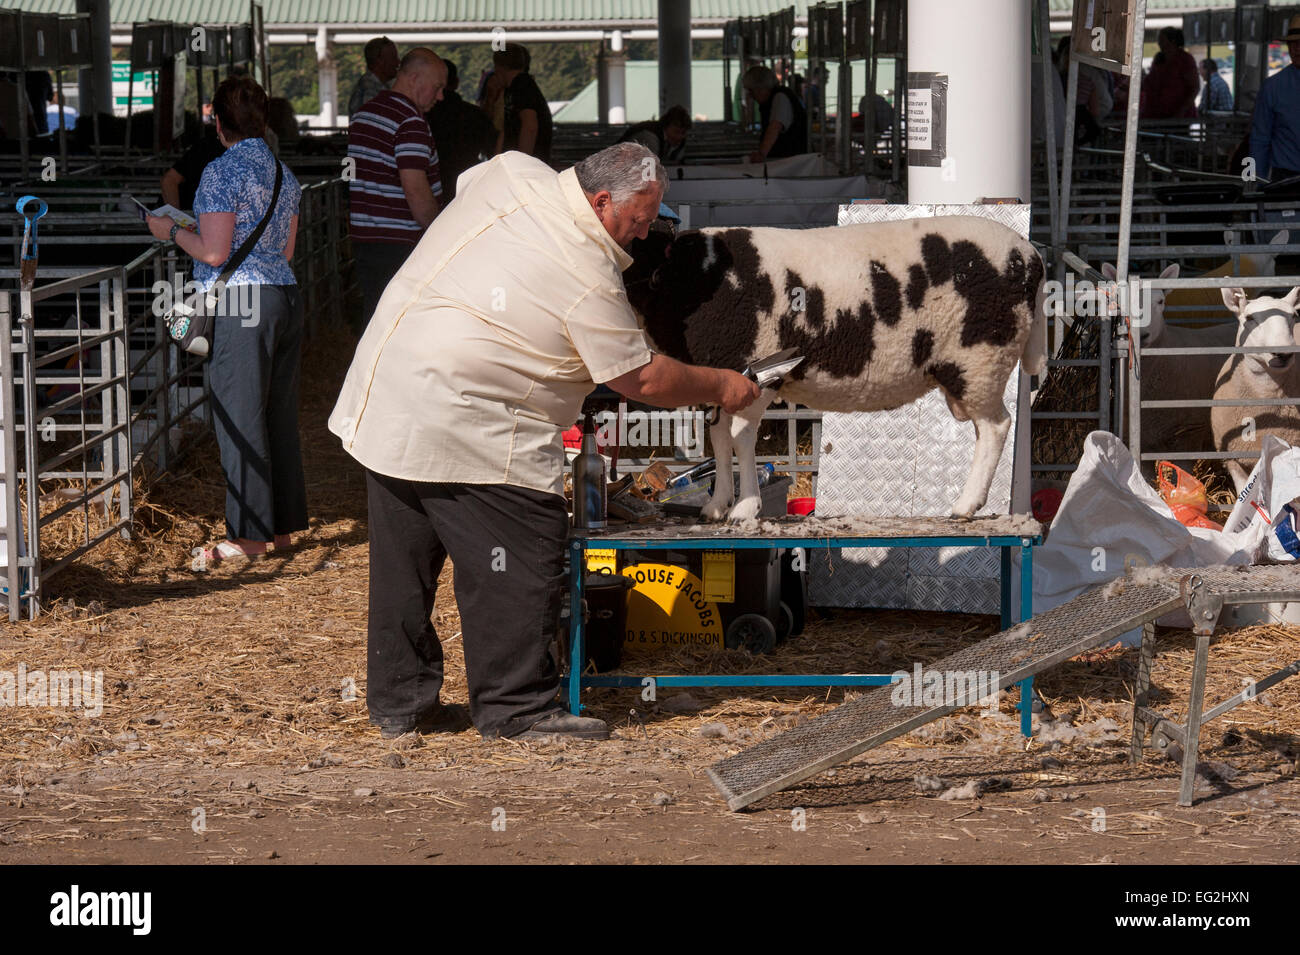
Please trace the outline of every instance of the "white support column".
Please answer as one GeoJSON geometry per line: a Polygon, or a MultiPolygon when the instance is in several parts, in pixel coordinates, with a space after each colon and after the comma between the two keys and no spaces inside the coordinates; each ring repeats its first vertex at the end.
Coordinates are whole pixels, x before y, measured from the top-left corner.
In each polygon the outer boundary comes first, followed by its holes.
{"type": "Polygon", "coordinates": [[[659,116],[674,105],[680,104],[691,112],[691,51],[690,0],[658,0],[658,15],[659,37],[658,47],[659,103],[659,116]]]}
{"type": "Polygon", "coordinates": [[[626,106],[626,58],[622,31],[613,30],[610,37],[609,47],[606,53],[605,66],[607,77],[607,113],[602,114],[610,125],[621,125],[627,123],[626,106]]]}
{"type": "Polygon", "coordinates": [[[337,125],[340,113],[340,106],[338,96],[338,79],[337,64],[333,56],[333,50],[325,26],[320,26],[316,32],[315,46],[318,69],[318,84],[320,111],[318,118],[318,124],[327,127],[337,125]]]}
{"type": "Polygon", "coordinates": [[[1030,198],[1030,0],[984,0],[968,14],[955,15],[951,0],[909,0],[908,13],[908,194],[911,203],[970,203],[984,197],[1018,197],[1026,203],[1030,198]],[[931,107],[930,82],[922,83],[917,74],[937,74],[935,86],[947,85],[943,106],[931,114],[932,127],[924,137],[922,121],[931,107]],[[918,153],[918,145],[931,147],[918,153]]]}

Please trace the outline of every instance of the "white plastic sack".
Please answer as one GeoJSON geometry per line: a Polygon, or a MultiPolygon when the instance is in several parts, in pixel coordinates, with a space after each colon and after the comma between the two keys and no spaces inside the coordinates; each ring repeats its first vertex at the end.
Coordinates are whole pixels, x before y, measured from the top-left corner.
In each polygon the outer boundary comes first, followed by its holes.
{"type": "Polygon", "coordinates": [[[1156,491],[1147,484],[1126,447],[1116,436],[1100,431],[1088,435],[1078,466],[1071,479],[1044,545],[1034,550],[1034,613],[1044,612],[1084,592],[1124,574],[1126,567],[1158,564],[1173,567],[1252,563],[1264,531],[1253,525],[1240,534],[1229,535],[1206,528],[1189,528],[1178,521],[1156,491]]]}
{"type": "Polygon", "coordinates": [[[1291,562],[1300,557],[1300,541],[1296,536],[1295,510],[1290,504],[1300,496],[1300,448],[1293,448],[1273,435],[1265,435],[1262,440],[1260,457],[1224,527],[1224,533],[1236,536],[1246,535],[1248,539],[1263,537],[1265,550],[1260,556],[1274,562],[1291,562]]]}
{"type": "MultiPolygon", "coordinates": [[[[1072,477],[1044,545],[1034,550],[1034,612],[1038,614],[1125,573],[1127,567],[1157,565],[1173,567],[1254,564],[1267,559],[1294,560],[1300,546],[1282,541],[1295,528],[1292,502],[1300,493],[1300,451],[1272,436],[1264,436],[1259,461],[1223,532],[1180,524],[1156,491],[1145,482],[1125,445],[1109,432],[1095,432],[1087,437],[1078,468],[1072,477]]],[[[1160,623],[1177,626],[1189,624],[1183,612],[1162,617],[1160,623]]],[[[1124,635],[1124,643],[1136,642],[1141,632],[1136,630],[1124,635]]],[[[1268,605],[1273,616],[1283,613],[1281,606],[1268,605]]]]}

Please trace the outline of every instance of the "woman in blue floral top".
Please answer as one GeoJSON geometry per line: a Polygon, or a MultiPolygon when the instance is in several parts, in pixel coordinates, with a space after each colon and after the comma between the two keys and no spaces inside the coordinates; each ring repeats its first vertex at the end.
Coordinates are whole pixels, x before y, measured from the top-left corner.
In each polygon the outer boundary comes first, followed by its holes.
{"type": "MultiPolygon", "coordinates": [[[[292,533],[307,529],[307,511],[297,418],[304,310],[290,262],[294,249],[301,189],[293,175],[284,167],[279,197],[263,235],[226,283],[214,324],[210,372],[215,428],[227,484],[226,510],[227,540],[195,551],[194,570],[204,570],[225,558],[263,556],[272,542],[277,550],[289,547],[292,533]]],[[[263,89],[249,77],[230,77],[219,85],[213,99],[216,130],[227,151],[204,169],[194,201],[198,232],[179,229],[169,217],[148,217],[149,230],[159,239],[171,239],[195,260],[194,279],[206,289],[217,279],[225,263],[262,220],[273,197],[277,161],[264,140],[269,101],[263,89]]]]}

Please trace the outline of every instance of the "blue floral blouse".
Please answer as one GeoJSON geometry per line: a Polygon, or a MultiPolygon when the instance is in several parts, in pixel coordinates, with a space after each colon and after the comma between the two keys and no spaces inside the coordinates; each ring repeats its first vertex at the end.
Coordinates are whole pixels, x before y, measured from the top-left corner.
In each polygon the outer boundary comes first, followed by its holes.
{"type": "MultiPolygon", "coordinates": [[[[204,169],[195,197],[194,210],[196,217],[206,213],[235,212],[236,222],[231,247],[232,256],[264,215],[273,193],[276,160],[263,138],[247,138],[237,142],[204,169]]],[[[228,281],[227,285],[295,285],[297,280],[283,253],[289,238],[291,221],[300,208],[301,188],[292,173],[285,166],[281,190],[274,214],[256,245],[228,281]]],[[[194,279],[207,289],[219,275],[224,265],[212,266],[195,260],[194,279]]]]}

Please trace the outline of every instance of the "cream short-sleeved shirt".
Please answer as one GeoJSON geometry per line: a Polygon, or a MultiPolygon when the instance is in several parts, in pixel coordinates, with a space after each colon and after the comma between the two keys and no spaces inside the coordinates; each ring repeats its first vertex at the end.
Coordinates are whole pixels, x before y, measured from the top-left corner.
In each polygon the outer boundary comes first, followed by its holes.
{"type": "Polygon", "coordinates": [[[606,382],[649,363],[652,354],[627,297],[620,275],[632,260],[611,238],[585,198],[573,168],[557,174],[544,162],[512,151],[468,169],[459,179],[457,198],[439,214],[386,289],[359,344],[328,425],[347,451],[370,471],[414,481],[513,485],[562,494],[565,457],[560,434],[578,418],[583,400],[597,382],[606,382]]]}

